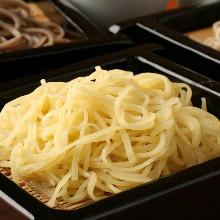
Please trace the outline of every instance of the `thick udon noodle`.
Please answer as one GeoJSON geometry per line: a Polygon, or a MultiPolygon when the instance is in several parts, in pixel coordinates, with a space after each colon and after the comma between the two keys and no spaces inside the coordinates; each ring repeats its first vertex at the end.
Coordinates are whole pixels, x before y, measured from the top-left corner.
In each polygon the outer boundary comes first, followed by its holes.
{"type": "Polygon", "coordinates": [[[202,109],[192,106],[191,102],[192,90],[186,83],[173,83],[165,76],[154,73],[142,73],[134,76],[132,72],[117,70],[107,71],[97,67],[95,72],[86,77],[80,77],[68,82],[51,82],[41,81],[42,85],[29,94],[18,98],[6,104],[0,114],[0,166],[10,168],[14,181],[18,183],[20,178],[30,181],[52,199],[48,201],[48,206],[54,206],[56,199],[60,197],[71,203],[76,203],[85,199],[98,200],[138,185],[179,171],[219,156],[220,152],[220,122],[216,117],[206,111],[206,104],[203,98],[202,109]]]}

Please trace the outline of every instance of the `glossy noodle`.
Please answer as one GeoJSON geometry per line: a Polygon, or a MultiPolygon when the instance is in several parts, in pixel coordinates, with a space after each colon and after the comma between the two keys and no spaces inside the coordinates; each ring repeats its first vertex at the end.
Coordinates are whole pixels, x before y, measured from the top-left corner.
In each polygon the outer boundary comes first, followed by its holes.
{"type": "Polygon", "coordinates": [[[6,104],[0,114],[0,167],[10,167],[14,182],[18,183],[20,178],[29,181],[50,197],[48,205],[54,207],[57,198],[61,198],[67,202],[74,203],[87,199],[98,200],[133,187],[179,171],[219,156],[220,152],[220,122],[215,116],[207,112],[205,98],[202,102],[202,109],[192,106],[191,100],[192,92],[191,88],[185,83],[173,83],[165,76],[154,73],[142,73],[134,76],[132,72],[115,69],[108,71],[96,66],[96,71],[89,76],[76,78],[69,82],[51,82],[41,81],[41,86],[29,94],[18,98],[6,104]]]}

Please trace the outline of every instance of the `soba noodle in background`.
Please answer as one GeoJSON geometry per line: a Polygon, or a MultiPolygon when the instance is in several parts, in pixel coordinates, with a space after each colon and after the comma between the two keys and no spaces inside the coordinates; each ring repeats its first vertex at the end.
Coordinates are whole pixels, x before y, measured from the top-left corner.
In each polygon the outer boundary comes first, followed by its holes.
{"type": "MultiPolygon", "coordinates": [[[[11,51],[22,50],[31,48],[35,48],[53,45],[59,43],[71,42],[65,38],[65,32],[63,28],[59,25],[55,23],[48,21],[37,21],[30,16],[33,14],[37,14],[36,7],[29,7],[28,3],[20,0],[0,0],[0,53],[11,52],[11,51]]],[[[76,39],[80,37],[75,34],[76,39]]]]}
{"type": "Polygon", "coordinates": [[[134,76],[132,72],[120,70],[113,70],[107,71],[97,67],[95,72],[86,77],[80,77],[68,82],[49,82],[41,81],[41,86],[29,94],[18,98],[6,104],[0,114],[0,167],[10,167],[14,182],[19,183],[20,178],[29,181],[50,197],[48,206],[54,206],[59,197],[71,203],[76,203],[85,199],[98,200],[133,187],[179,171],[214,158],[220,156],[220,122],[215,116],[207,112],[205,99],[202,99],[202,109],[192,106],[191,100],[192,92],[190,87],[184,83],[173,83],[165,76],[154,73],[142,73],[134,76]]]}

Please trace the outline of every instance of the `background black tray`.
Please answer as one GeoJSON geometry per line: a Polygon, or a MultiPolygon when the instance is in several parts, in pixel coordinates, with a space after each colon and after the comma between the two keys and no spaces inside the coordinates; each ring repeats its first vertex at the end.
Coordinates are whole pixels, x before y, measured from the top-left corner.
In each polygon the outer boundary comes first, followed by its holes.
{"type": "MultiPolygon", "coordinates": [[[[25,76],[30,75],[64,66],[69,64],[93,57],[97,56],[128,47],[131,43],[125,35],[121,34],[115,36],[107,34],[101,30],[79,13],[71,9],[71,17],[68,16],[68,8],[59,3],[59,1],[50,1],[54,6],[63,16],[68,23],[75,29],[81,33],[85,35],[85,39],[79,41],[67,43],[51,46],[20,51],[0,54],[0,62],[1,76],[0,82],[8,82],[12,80],[19,79],[25,76]]],[[[29,2],[37,2],[37,0],[26,0],[29,2]]]]}
{"type": "MultiPolygon", "coordinates": [[[[134,188],[78,209],[70,211],[55,210],[46,206],[31,196],[3,175],[0,175],[0,189],[7,195],[31,213],[37,219],[110,219],[114,218],[139,219],[159,219],[163,218],[176,219],[189,219],[203,217],[215,219],[220,217],[219,211],[220,205],[219,187],[220,177],[220,157],[207,162],[187,169],[170,176],[134,188]]],[[[162,73],[173,81],[186,81],[191,87],[193,91],[193,102],[195,106],[201,106],[201,97],[207,97],[208,110],[220,119],[220,106],[215,105],[220,101],[220,93],[210,89],[196,82],[202,79],[200,75],[175,64],[171,62],[169,67],[165,68],[164,61],[154,55],[152,59],[152,49],[156,45],[143,45],[141,46],[132,48],[84,61],[61,68],[47,74],[47,81],[68,81],[78,76],[82,76],[87,75],[93,72],[95,66],[100,65],[104,69],[112,69],[116,68],[133,71],[135,74],[143,72],[153,72],[162,73]]],[[[40,84],[36,83],[20,87],[0,92],[1,105],[10,100],[16,97],[30,92],[40,84]]],[[[219,88],[220,83],[213,81],[212,88],[219,88]]]]}
{"type": "Polygon", "coordinates": [[[201,5],[181,8],[139,18],[127,21],[112,26],[108,29],[112,33],[125,33],[136,45],[145,43],[154,42],[162,45],[165,49],[155,52],[159,55],[183,66],[215,80],[219,81],[220,57],[220,52],[199,43],[183,35],[183,33],[212,25],[215,21],[220,20],[220,3],[213,4],[208,4],[200,6],[201,5]]]}

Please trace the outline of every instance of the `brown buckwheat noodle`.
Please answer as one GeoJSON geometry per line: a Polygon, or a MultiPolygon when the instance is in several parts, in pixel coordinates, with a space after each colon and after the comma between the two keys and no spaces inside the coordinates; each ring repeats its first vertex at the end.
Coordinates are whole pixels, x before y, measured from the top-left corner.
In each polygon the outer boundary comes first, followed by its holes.
{"type": "Polygon", "coordinates": [[[51,22],[41,21],[34,20],[30,15],[31,11],[28,4],[23,1],[19,0],[0,0],[0,53],[2,53],[33,48],[35,48],[54,45],[54,44],[61,43],[69,42],[71,41],[65,38],[65,32],[63,28],[59,25],[55,23],[51,22]]]}

